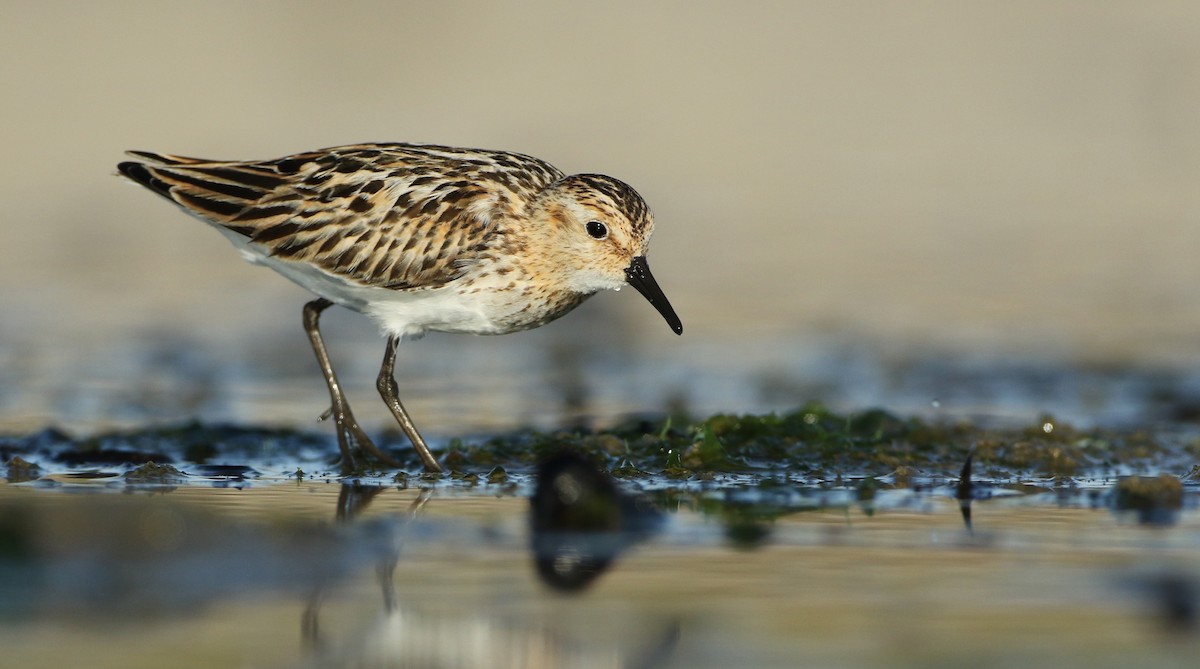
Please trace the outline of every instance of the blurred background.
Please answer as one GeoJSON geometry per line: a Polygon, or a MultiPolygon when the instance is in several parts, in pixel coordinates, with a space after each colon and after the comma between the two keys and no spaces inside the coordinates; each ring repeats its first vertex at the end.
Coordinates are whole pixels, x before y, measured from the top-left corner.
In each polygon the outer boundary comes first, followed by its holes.
{"type": "MultiPolygon", "coordinates": [[[[143,149],[216,158],[271,158],[307,149],[364,141],[418,141],[514,150],[544,158],[567,172],[607,172],[636,186],[657,215],[650,264],[686,326],[679,339],[633,291],[597,296],[571,315],[539,331],[497,338],[432,335],[400,349],[401,392],[420,425],[436,436],[670,409],[761,411],[808,399],[959,411],[1056,411],[1087,418],[1137,410],[1128,379],[1169,376],[1174,393],[1200,384],[1200,5],[1194,2],[758,2],[754,3],[68,2],[8,0],[0,5],[0,88],[4,102],[0,193],[5,204],[0,266],[0,429],[29,430],[52,424],[85,428],[194,418],[308,426],[329,402],[299,323],[307,293],[262,268],[245,265],[222,236],[113,174],[124,149],[143,149]],[[997,391],[988,380],[1007,373],[1014,382],[997,391]]],[[[386,424],[372,387],[384,342],[363,317],[331,311],[326,318],[331,349],[366,425],[386,424]]]]}

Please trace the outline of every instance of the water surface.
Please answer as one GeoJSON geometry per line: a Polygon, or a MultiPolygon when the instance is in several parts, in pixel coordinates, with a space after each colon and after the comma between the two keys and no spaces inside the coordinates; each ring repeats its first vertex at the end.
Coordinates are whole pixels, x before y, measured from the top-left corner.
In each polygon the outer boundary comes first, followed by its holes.
{"type": "Polygon", "coordinates": [[[884,495],[870,513],[833,495],[827,504],[770,520],[763,540],[749,544],[733,539],[728,521],[686,506],[670,509],[659,532],[622,552],[607,571],[582,592],[563,593],[537,580],[529,553],[528,502],[521,496],[384,488],[358,491],[360,511],[347,517],[342,485],[310,481],[119,492],[89,483],[51,491],[30,484],[0,485],[0,505],[6,513],[0,644],[12,666],[66,665],[111,666],[604,666],[720,667],[729,666],[1093,666],[1191,666],[1200,643],[1200,514],[1194,489],[1176,525],[1148,528],[1088,503],[1085,497],[1041,495],[1000,497],[975,504],[974,533],[965,531],[957,502],[945,496],[900,491],[884,495]]]}

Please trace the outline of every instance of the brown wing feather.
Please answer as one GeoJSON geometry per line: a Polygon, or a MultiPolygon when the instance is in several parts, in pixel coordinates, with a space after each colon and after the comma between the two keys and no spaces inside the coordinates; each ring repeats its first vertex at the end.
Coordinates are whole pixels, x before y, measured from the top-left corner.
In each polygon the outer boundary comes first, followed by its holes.
{"type": "Polygon", "coordinates": [[[519,154],[424,145],[372,144],[338,147],[259,162],[221,162],[142,152],[131,153],[152,163],[128,162],[118,165],[120,172],[204,219],[247,237],[277,259],[310,263],[329,272],[363,284],[402,289],[437,287],[460,276],[464,262],[483,249],[498,219],[516,212],[527,198],[563,175],[544,161],[519,154]]]}

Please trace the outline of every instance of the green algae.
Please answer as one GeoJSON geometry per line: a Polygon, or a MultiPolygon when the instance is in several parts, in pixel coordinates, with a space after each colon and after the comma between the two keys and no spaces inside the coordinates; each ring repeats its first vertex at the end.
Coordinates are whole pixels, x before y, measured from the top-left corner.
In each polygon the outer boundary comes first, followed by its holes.
{"type": "MultiPolygon", "coordinates": [[[[973,454],[975,476],[979,481],[1050,480],[1066,486],[1077,477],[1105,477],[1133,473],[1188,472],[1200,458],[1196,442],[1142,430],[1080,429],[1046,414],[1027,424],[999,426],[960,420],[935,420],[901,415],[879,408],[842,414],[812,402],[787,412],[750,415],[718,414],[703,418],[675,415],[654,419],[631,419],[604,430],[524,431],[475,439],[453,439],[435,452],[448,474],[421,475],[420,462],[402,440],[381,444],[404,464],[402,481],[457,482],[466,485],[507,483],[513,474],[529,473],[537,463],[565,448],[579,452],[599,468],[621,479],[664,481],[671,486],[741,477],[762,481],[785,475],[793,483],[821,484],[880,477],[879,486],[912,487],[937,478],[956,480],[969,454],[973,454]]],[[[265,458],[300,458],[308,476],[316,476],[336,458],[335,442],[327,434],[194,423],[108,433],[77,439],[64,435],[48,441],[43,434],[0,438],[5,456],[42,468],[57,463],[71,468],[109,463],[202,463],[219,457],[223,461],[261,462],[265,458]]],[[[354,475],[399,477],[395,470],[370,466],[354,475]]],[[[288,472],[299,471],[294,460],[288,472]]]]}
{"type": "Polygon", "coordinates": [[[915,417],[903,417],[879,408],[842,415],[817,404],[808,404],[792,412],[755,415],[718,414],[698,421],[675,415],[662,421],[634,420],[601,432],[563,431],[548,433],[529,432],[491,438],[477,444],[461,443],[446,457],[452,468],[490,467],[502,462],[514,467],[535,462],[547,452],[570,447],[586,453],[598,465],[619,478],[635,479],[658,475],[669,480],[706,480],[721,474],[767,475],[780,471],[814,480],[890,476],[893,487],[909,487],[928,477],[956,478],[971,453],[982,480],[1037,478],[1064,482],[1079,476],[1105,476],[1116,470],[1152,470],[1189,462],[1188,445],[1174,445],[1143,431],[1081,430],[1047,415],[1030,424],[1011,427],[983,426],[966,421],[934,422],[915,417]]]}
{"type": "Polygon", "coordinates": [[[152,462],[148,462],[128,472],[123,476],[128,484],[172,484],[182,482],[187,478],[185,474],[170,464],[159,464],[152,462]]]}
{"type": "Polygon", "coordinates": [[[39,466],[33,463],[27,461],[18,456],[14,456],[8,462],[6,466],[6,476],[8,481],[14,483],[30,481],[37,479],[40,475],[41,471],[39,466]]]}

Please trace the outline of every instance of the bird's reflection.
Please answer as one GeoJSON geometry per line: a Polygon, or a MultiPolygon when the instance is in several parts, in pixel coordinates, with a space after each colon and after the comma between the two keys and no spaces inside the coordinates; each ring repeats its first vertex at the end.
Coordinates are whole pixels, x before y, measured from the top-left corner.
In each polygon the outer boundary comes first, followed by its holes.
{"type": "Polygon", "coordinates": [[[453,616],[420,613],[402,606],[379,619],[351,642],[314,658],[304,666],[316,669],[351,667],[372,667],[392,669],[425,669],[436,667],[471,669],[650,669],[663,666],[677,645],[680,633],[679,623],[672,623],[640,647],[625,650],[614,644],[581,641],[566,637],[548,625],[532,621],[515,621],[510,617],[492,616],[469,612],[453,616]]]}
{"type": "MultiPolygon", "coordinates": [[[[207,628],[215,604],[256,615],[298,591],[303,593],[291,622],[260,614],[244,632],[272,638],[280,624],[299,626],[300,666],[309,667],[653,667],[674,650],[680,629],[675,622],[652,616],[634,626],[638,638],[595,638],[589,630],[532,613],[513,615],[521,603],[536,609],[545,593],[526,577],[524,534],[518,530],[509,542],[491,527],[460,519],[422,517],[433,492],[424,489],[396,513],[365,513],[391,501],[396,488],[347,483],[339,487],[336,507],[326,509],[327,522],[293,519],[250,520],[157,495],[97,495],[65,509],[25,497],[15,502],[0,501],[0,620],[97,620],[111,626],[111,643],[120,647],[144,635],[142,620],[171,618],[184,625],[196,618],[207,628]],[[494,598],[469,584],[438,592],[431,606],[421,569],[404,570],[403,553],[434,550],[461,540],[502,558],[504,546],[519,551],[486,566],[488,581],[515,595],[499,607],[494,598]],[[322,630],[322,605],[335,592],[353,592],[356,577],[374,571],[383,607],[375,621],[347,628],[344,618],[322,630]]],[[[556,485],[561,497],[546,507],[555,511],[543,527],[578,528],[549,543],[544,531],[538,540],[560,556],[569,552],[582,557],[575,564],[593,566],[576,584],[590,580],[638,535],[629,528],[645,524],[647,513],[590,469],[563,466],[562,460],[545,483],[556,485]],[[573,485],[580,487],[574,499],[600,501],[599,524],[560,494],[573,485]],[[593,543],[583,540],[590,532],[608,539],[593,543]]],[[[606,614],[585,597],[555,603],[582,619],[606,614]]],[[[188,647],[224,642],[198,633],[188,647]]],[[[372,587],[367,606],[378,607],[378,595],[372,587]]],[[[458,554],[442,551],[450,565],[458,554]]]]}
{"type": "MultiPolygon", "coordinates": [[[[397,608],[394,580],[394,573],[399,560],[402,541],[406,528],[420,513],[432,495],[431,489],[422,488],[407,510],[399,524],[389,523],[373,533],[380,541],[380,547],[377,551],[376,571],[382,594],[384,610],[390,613],[397,608]]],[[[341,483],[335,515],[337,524],[350,524],[367,508],[375,497],[388,488],[380,485],[365,485],[358,481],[341,483]]],[[[328,583],[320,580],[313,588],[301,617],[301,636],[305,646],[312,649],[320,648],[319,612],[328,583]]]]}
{"type": "Polygon", "coordinates": [[[575,591],[585,588],[607,569],[621,552],[654,534],[661,525],[662,516],[646,499],[621,493],[610,477],[574,451],[562,451],[545,460],[538,468],[536,486],[530,509],[531,546],[538,575],[547,584],[562,591],[575,591]]]}
{"type": "MultiPolygon", "coordinates": [[[[372,532],[387,535],[388,550],[375,550],[385,613],[372,625],[340,643],[326,642],[320,635],[318,615],[327,586],[323,582],[314,588],[302,617],[302,638],[310,653],[308,666],[455,667],[591,667],[595,668],[658,667],[675,651],[681,633],[678,621],[665,621],[662,630],[630,649],[610,644],[571,640],[543,621],[494,615],[473,605],[454,614],[426,612],[409,602],[398,602],[393,583],[402,545],[432,494],[424,489],[399,521],[373,527],[372,532]]],[[[661,523],[661,515],[644,500],[621,493],[610,478],[578,454],[566,452],[550,457],[538,468],[535,492],[531,500],[532,549],[541,579],[558,589],[579,591],[607,569],[621,551],[652,534],[661,523]]],[[[339,524],[360,526],[374,522],[358,520],[361,514],[386,487],[346,483],[340,488],[336,516],[339,524]]]]}

